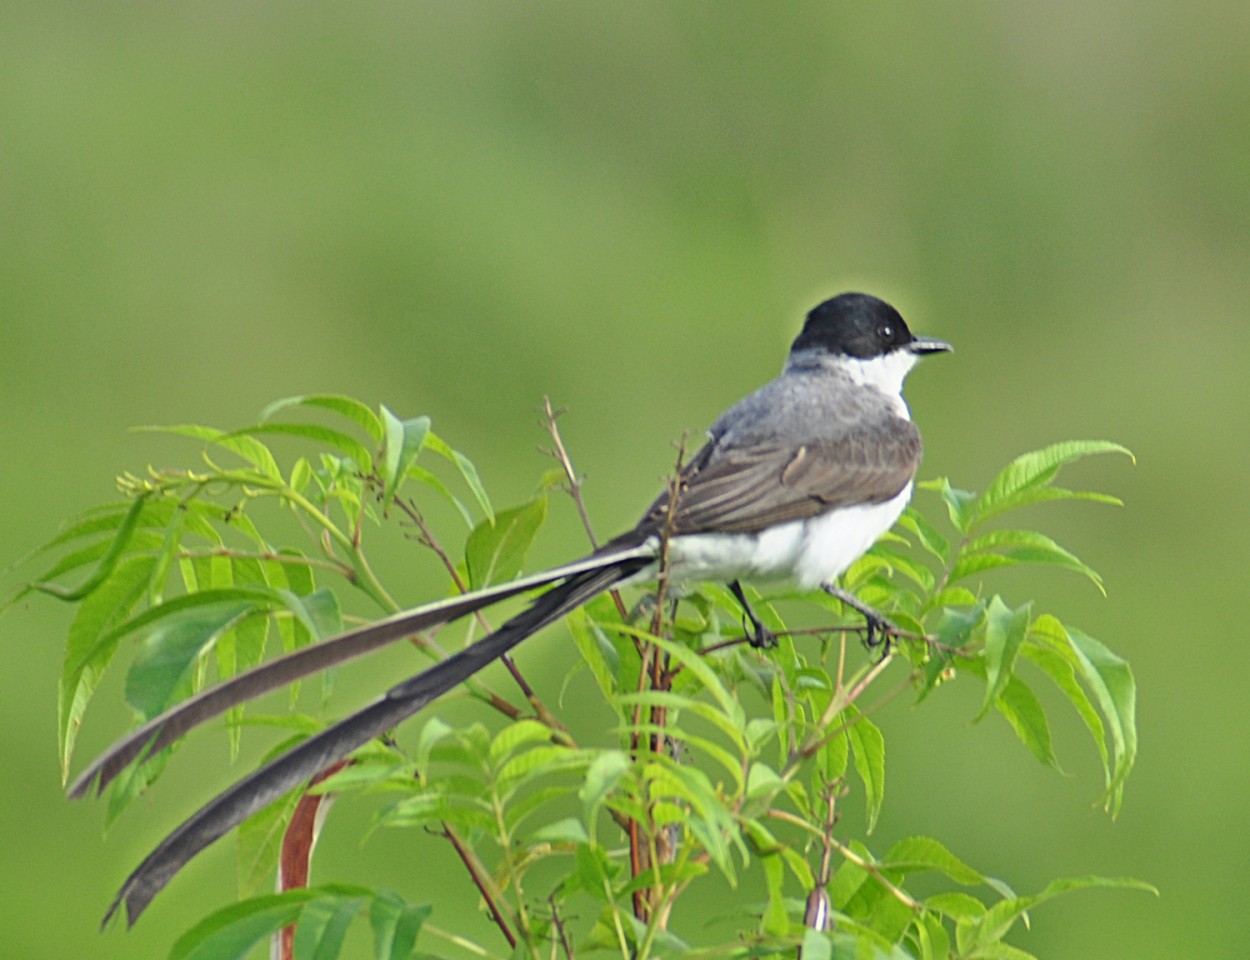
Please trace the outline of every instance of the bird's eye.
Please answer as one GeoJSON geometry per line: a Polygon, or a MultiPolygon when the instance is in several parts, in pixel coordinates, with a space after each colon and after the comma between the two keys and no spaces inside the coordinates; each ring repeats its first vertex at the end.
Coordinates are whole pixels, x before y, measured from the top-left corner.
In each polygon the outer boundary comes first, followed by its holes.
{"type": "Polygon", "coordinates": [[[879,329],[879,334],[882,339],[888,341],[893,339],[894,335],[894,329],[892,325],[888,324],[883,324],[879,329]]]}

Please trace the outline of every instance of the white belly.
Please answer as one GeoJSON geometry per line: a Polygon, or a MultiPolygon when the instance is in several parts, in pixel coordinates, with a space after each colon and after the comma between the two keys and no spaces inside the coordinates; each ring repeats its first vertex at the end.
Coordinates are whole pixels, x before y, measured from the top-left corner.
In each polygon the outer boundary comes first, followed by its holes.
{"type": "MultiPolygon", "coordinates": [[[[791,578],[800,588],[809,589],[831,582],[865,552],[880,536],[894,525],[910,498],[913,486],[909,483],[895,498],[884,503],[843,508],[815,518],[782,524],[757,534],[695,534],[676,537],[669,543],[669,564],[672,577],[679,581],[730,580],[741,579],[754,582],[791,578]]],[[[654,579],[655,568],[651,567],[631,580],[654,579]]]]}

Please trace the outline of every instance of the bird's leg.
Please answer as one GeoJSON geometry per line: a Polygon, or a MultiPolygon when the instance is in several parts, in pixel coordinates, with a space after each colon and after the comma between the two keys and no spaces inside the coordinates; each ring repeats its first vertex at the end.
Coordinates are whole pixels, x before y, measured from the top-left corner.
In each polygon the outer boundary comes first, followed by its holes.
{"type": "Polygon", "coordinates": [[[750,625],[749,629],[744,625],[750,644],[757,649],[768,649],[776,646],[777,642],[776,636],[759,620],[749,604],[739,581],[735,580],[728,583],[728,587],[741,606],[744,614],[744,618],[750,625]]]}
{"type": "Polygon", "coordinates": [[[826,593],[863,615],[866,621],[866,632],[865,643],[871,649],[883,642],[886,646],[884,652],[888,653],[890,640],[900,633],[900,628],[875,609],[861,601],[851,593],[830,583],[820,585],[826,593]]]}

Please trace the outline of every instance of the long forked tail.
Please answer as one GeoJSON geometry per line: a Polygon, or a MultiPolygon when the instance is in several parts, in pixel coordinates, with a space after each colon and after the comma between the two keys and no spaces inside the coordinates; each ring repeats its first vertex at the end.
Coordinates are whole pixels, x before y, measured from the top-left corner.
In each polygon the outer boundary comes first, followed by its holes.
{"type": "Polygon", "coordinates": [[[315,735],[260,768],[213,799],[166,837],[124,882],[103,920],[106,924],[124,902],[129,925],[133,925],[150,902],[197,853],[262,808],[371,739],[385,732],[519,644],[522,640],[644,568],[652,559],[646,555],[601,560],[599,565],[568,577],[495,631],[428,670],[395,686],[377,701],[315,735]]]}
{"type": "Polygon", "coordinates": [[[524,578],[418,607],[292,652],[202,690],[127,734],[88,765],[67,789],[70,799],[85,797],[94,781],[99,794],[139,756],[154,754],[203,723],[247,701],[360,656],[415,633],[448,623],[482,608],[524,592],[640,553],[635,550],[590,558],[524,578]]]}

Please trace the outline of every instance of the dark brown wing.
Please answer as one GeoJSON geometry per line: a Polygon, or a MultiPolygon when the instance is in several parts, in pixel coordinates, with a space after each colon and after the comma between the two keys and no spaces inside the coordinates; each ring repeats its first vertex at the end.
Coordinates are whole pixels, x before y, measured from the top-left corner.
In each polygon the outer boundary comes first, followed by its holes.
{"type": "MultiPolygon", "coordinates": [[[[674,533],[725,532],[755,532],[775,524],[811,518],[836,507],[886,502],[898,494],[914,476],[922,454],[918,430],[907,420],[894,420],[887,429],[854,431],[835,440],[814,441],[797,445],[755,445],[725,448],[709,442],[683,472],[673,529],[674,533]]],[[[656,532],[666,523],[668,492],[659,497],[633,532],[630,540],[656,532]]]]}

